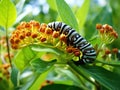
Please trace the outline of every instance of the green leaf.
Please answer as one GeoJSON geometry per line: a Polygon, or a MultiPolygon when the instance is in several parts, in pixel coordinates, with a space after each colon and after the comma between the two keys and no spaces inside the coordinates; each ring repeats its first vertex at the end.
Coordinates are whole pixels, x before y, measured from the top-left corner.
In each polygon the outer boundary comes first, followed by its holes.
{"type": "Polygon", "coordinates": [[[36,52],[33,52],[30,47],[24,47],[23,49],[19,51],[14,59],[14,62],[18,69],[20,69],[22,71],[24,69],[26,69],[24,68],[28,66],[30,61],[36,57],[36,52]]]}
{"type": "Polygon", "coordinates": [[[42,83],[46,80],[46,76],[47,77],[49,72],[50,72],[51,69],[43,73],[38,77],[37,78],[34,82],[29,88],[29,90],[35,90],[33,89],[39,90],[40,86],[41,84],[42,86],[42,83]]]}
{"type": "Polygon", "coordinates": [[[78,20],[80,27],[81,28],[83,28],[83,26],[86,20],[89,9],[90,4],[90,0],[84,0],[84,2],[82,6],[82,7],[79,8],[76,13],[76,16],[78,20]]]}
{"type": "Polygon", "coordinates": [[[8,28],[8,27],[12,26],[16,19],[17,15],[16,9],[13,3],[9,0],[1,0],[0,5],[0,25],[4,27],[4,28],[8,28]]]}
{"type": "Polygon", "coordinates": [[[19,80],[18,82],[20,72],[19,71],[13,64],[11,74],[11,80],[14,85],[14,87],[17,87],[19,84],[19,80]]]}
{"type": "Polygon", "coordinates": [[[118,67],[120,67],[120,61],[110,61],[110,62],[102,60],[96,60],[96,62],[104,64],[113,66],[118,67]]]}
{"type": "Polygon", "coordinates": [[[67,80],[63,80],[59,79],[61,80],[54,80],[54,84],[60,84],[69,85],[73,85],[73,81],[68,79],[67,80]]]}
{"type": "Polygon", "coordinates": [[[82,69],[86,72],[90,74],[95,80],[105,87],[112,90],[119,90],[120,88],[120,84],[119,86],[120,80],[119,81],[120,75],[116,73],[109,71],[101,67],[97,66],[90,66],[82,67],[80,66],[79,65],[80,69],[82,69]]]}
{"type": "Polygon", "coordinates": [[[50,1],[52,0],[47,0],[48,4],[49,4],[50,8],[56,11],[57,11],[57,9],[56,5],[55,0],[50,1]]]}
{"type": "Polygon", "coordinates": [[[23,83],[23,86],[22,84],[19,90],[39,90],[40,87],[44,81],[45,81],[48,74],[51,70],[50,68],[49,70],[46,70],[48,71],[41,73],[43,74],[39,74],[35,72],[27,81],[28,82],[23,83]]]}
{"type": "Polygon", "coordinates": [[[7,81],[3,79],[1,81],[1,77],[0,80],[0,90],[10,90],[9,87],[9,86],[7,81]]]}
{"type": "Polygon", "coordinates": [[[81,86],[82,84],[74,74],[68,70],[63,69],[59,68],[61,69],[58,68],[57,70],[56,68],[57,72],[65,74],[65,77],[66,75],[69,79],[70,77],[70,80],[74,81],[74,83],[77,83],[75,84],[81,86]]]}
{"type": "Polygon", "coordinates": [[[118,73],[120,76],[120,66],[115,66],[113,70],[113,72],[118,73]]]}
{"type": "Polygon", "coordinates": [[[69,25],[73,28],[77,30],[79,30],[77,21],[71,9],[66,3],[64,0],[56,0],[56,4],[57,6],[58,12],[63,22],[69,25]]]}
{"type": "Polygon", "coordinates": [[[33,67],[36,72],[41,74],[42,73],[48,70],[49,69],[55,64],[56,60],[54,60],[47,62],[49,61],[44,61],[39,58],[37,59],[36,59],[32,61],[31,62],[32,67],[33,67]]]}
{"type": "Polygon", "coordinates": [[[98,83],[109,90],[119,90],[120,86],[119,87],[120,79],[119,81],[120,75],[120,74],[113,72],[107,70],[99,66],[87,66],[89,65],[83,66],[79,66],[81,65],[77,66],[74,64],[72,63],[74,62],[69,61],[68,63],[70,66],[72,68],[82,76],[84,77],[82,78],[84,78],[90,82],[96,85],[95,82],[92,81],[88,78],[90,77],[94,78],[98,83]]]}
{"type": "Polygon", "coordinates": [[[40,86],[43,82],[43,80],[44,82],[46,78],[52,67],[55,63],[56,60],[50,61],[51,62],[42,61],[42,60],[38,58],[39,59],[32,60],[31,63],[32,66],[35,71],[36,75],[34,76],[36,77],[31,80],[33,81],[28,83],[30,84],[28,84],[23,87],[22,86],[22,90],[25,90],[29,88],[29,90],[37,89],[37,90],[41,87],[40,86]]]}
{"type": "Polygon", "coordinates": [[[53,53],[57,55],[59,55],[63,54],[63,52],[56,48],[51,47],[44,45],[32,45],[32,48],[30,48],[34,51],[39,52],[48,52],[53,53]]]}
{"type": "Polygon", "coordinates": [[[79,88],[75,86],[64,85],[60,84],[51,84],[53,85],[48,85],[42,88],[41,90],[57,90],[55,89],[60,90],[84,90],[81,88],[79,88]]]}
{"type": "Polygon", "coordinates": [[[39,76],[39,74],[32,74],[34,75],[29,78],[31,79],[28,79],[28,81],[22,85],[21,86],[19,90],[29,90],[29,89],[34,82],[36,81],[39,76]]]}

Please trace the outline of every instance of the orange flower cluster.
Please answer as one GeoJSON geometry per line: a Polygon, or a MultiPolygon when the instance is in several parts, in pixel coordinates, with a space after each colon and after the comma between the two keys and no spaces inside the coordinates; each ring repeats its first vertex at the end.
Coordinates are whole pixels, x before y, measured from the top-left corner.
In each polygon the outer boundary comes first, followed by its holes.
{"type": "Polygon", "coordinates": [[[60,39],[60,41],[66,42],[66,36],[64,35],[60,35],[59,32],[55,31],[54,31],[50,28],[47,27],[47,24],[44,23],[40,24],[39,22],[35,21],[31,20],[33,21],[27,22],[21,22],[20,25],[18,25],[16,29],[12,34],[11,39],[10,37],[10,42],[13,49],[17,49],[23,47],[24,47],[31,44],[38,44],[42,42],[42,43],[46,41],[46,43],[52,43],[52,44],[56,42],[52,40],[58,38],[60,39]]]}
{"type": "Polygon", "coordinates": [[[17,49],[25,46],[29,44],[34,42],[36,37],[37,39],[39,35],[38,30],[40,28],[40,24],[38,22],[34,21],[29,21],[31,22],[26,23],[28,22],[21,22],[20,25],[18,25],[15,31],[14,30],[10,39],[10,42],[13,49],[17,49]]]}
{"type": "Polygon", "coordinates": [[[0,71],[1,71],[3,76],[5,76],[8,80],[10,78],[9,67],[10,69],[10,64],[6,63],[7,64],[0,65],[0,71]]]}
{"type": "Polygon", "coordinates": [[[117,32],[112,28],[113,27],[107,24],[101,25],[102,24],[97,24],[96,26],[96,30],[97,28],[99,30],[99,34],[102,42],[106,44],[108,44],[112,42],[117,38],[118,38],[118,36],[117,32]]]}

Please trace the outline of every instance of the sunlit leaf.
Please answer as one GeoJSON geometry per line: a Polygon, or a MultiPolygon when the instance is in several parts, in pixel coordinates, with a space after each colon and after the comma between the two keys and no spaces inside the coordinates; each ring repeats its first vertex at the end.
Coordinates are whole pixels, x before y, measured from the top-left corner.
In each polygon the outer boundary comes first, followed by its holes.
{"type": "Polygon", "coordinates": [[[29,90],[39,89],[42,84],[46,79],[46,77],[47,77],[49,72],[50,72],[51,69],[43,73],[38,77],[37,78],[34,82],[29,88],[29,90]]]}
{"type": "Polygon", "coordinates": [[[56,0],[56,4],[57,6],[58,12],[63,22],[69,25],[73,28],[77,30],[79,29],[78,26],[77,20],[76,19],[71,9],[66,3],[64,0],[56,0]]]}
{"type": "Polygon", "coordinates": [[[18,69],[22,70],[26,68],[24,67],[27,67],[28,66],[30,61],[34,58],[35,58],[36,54],[36,52],[33,52],[30,47],[26,47],[24,48],[18,52],[15,58],[14,57],[14,62],[18,69]]]}
{"type": "Polygon", "coordinates": [[[8,28],[8,27],[12,26],[16,19],[17,14],[16,9],[13,3],[9,0],[1,0],[0,5],[0,25],[4,27],[4,28],[8,28]]]}
{"type": "Polygon", "coordinates": [[[89,8],[90,4],[90,0],[84,0],[84,2],[82,6],[83,7],[81,7],[77,10],[76,15],[81,29],[82,27],[83,29],[83,26],[86,20],[89,8]]]}
{"type": "Polygon", "coordinates": [[[73,85],[73,81],[71,80],[54,80],[55,85],[56,84],[60,84],[69,85],[73,85]]]}
{"type": "Polygon", "coordinates": [[[56,11],[57,11],[57,9],[56,5],[55,0],[50,1],[52,0],[47,0],[47,1],[50,6],[50,8],[56,11]]]}

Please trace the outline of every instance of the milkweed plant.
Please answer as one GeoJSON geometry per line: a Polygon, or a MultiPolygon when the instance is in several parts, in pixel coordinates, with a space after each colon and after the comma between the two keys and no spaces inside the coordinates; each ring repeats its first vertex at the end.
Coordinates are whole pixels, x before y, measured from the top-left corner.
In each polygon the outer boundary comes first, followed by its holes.
{"type": "MultiPolygon", "coordinates": [[[[1,54],[0,61],[0,89],[3,90],[57,90],[88,90],[120,90],[119,82],[120,83],[119,77],[120,79],[119,66],[120,68],[119,53],[119,49],[111,45],[119,38],[118,33],[112,24],[102,22],[99,20],[91,25],[91,28],[86,28],[87,26],[86,21],[87,23],[87,15],[89,10],[90,0],[85,0],[82,6],[78,8],[72,9],[69,6],[64,0],[59,0],[47,1],[51,9],[55,11],[57,16],[55,20],[40,21],[39,18],[26,20],[22,18],[20,21],[15,21],[19,19],[19,10],[15,6],[15,2],[8,0],[1,0],[0,3],[0,43],[1,51],[0,56],[1,54]],[[50,27],[49,25],[52,21],[52,26],[50,27]],[[85,63],[79,63],[83,61],[85,63]]],[[[19,1],[17,5],[22,2],[24,6],[25,1],[19,1]]],[[[55,18],[52,14],[50,18],[55,18]]],[[[98,15],[95,19],[99,17],[98,15]]],[[[101,14],[101,18],[103,17],[101,14]]]]}

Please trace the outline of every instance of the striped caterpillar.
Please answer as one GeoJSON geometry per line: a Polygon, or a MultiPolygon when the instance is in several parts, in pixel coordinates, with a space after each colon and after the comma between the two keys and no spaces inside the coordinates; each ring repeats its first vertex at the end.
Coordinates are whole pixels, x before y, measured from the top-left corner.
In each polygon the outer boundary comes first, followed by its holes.
{"type": "Polygon", "coordinates": [[[52,23],[48,23],[48,27],[53,29],[53,30],[61,32],[59,33],[61,34],[65,34],[67,38],[67,45],[69,46],[70,45],[74,47],[80,49],[78,50],[82,51],[82,55],[83,54],[81,58],[79,56],[79,60],[78,61],[74,61],[74,62],[76,65],[88,63],[92,63],[95,59],[96,57],[96,53],[93,47],[90,43],[85,40],[87,39],[84,39],[81,35],[76,32],[76,30],[75,30],[68,25],[64,24],[66,23],[60,22],[50,22],[52,23]]]}

